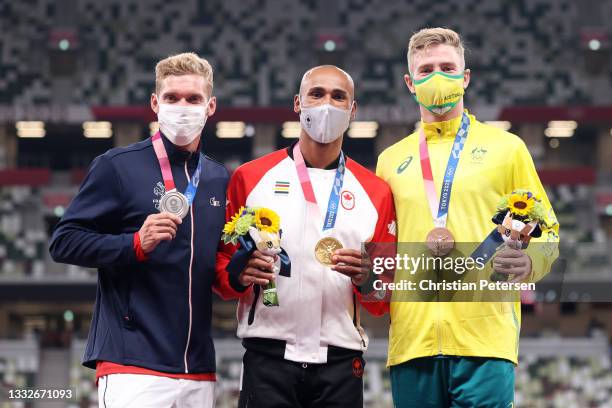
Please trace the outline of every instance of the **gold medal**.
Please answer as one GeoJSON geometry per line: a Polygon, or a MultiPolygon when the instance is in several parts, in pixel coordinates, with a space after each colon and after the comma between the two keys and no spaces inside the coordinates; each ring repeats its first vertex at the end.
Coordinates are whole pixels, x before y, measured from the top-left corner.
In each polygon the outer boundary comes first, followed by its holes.
{"type": "Polygon", "coordinates": [[[426,244],[434,256],[438,257],[442,257],[447,255],[453,250],[455,242],[452,233],[446,228],[442,227],[438,227],[431,230],[428,234],[426,238],[426,244]]]}
{"type": "Polygon", "coordinates": [[[342,244],[336,239],[332,237],[327,237],[319,240],[316,245],[314,250],[316,259],[323,265],[328,267],[333,264],[332,259],[333,253],[337,250],[343,248],[342,244]]]}

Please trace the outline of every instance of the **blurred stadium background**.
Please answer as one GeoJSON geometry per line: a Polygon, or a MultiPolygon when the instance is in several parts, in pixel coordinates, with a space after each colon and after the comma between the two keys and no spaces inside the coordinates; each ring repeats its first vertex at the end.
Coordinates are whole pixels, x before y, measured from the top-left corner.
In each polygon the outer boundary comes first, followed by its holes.
{"type": "MultiPolygon", "coordinates": [[[[292,112],[292,97],[306,68],[327,62],[341,66],[354,77],[360,111],[345,140],[345,152],[372,169],[381,150],[413,131],[419,112],[403,82],[407,41],[413,32],[425,26],[447,26],[461,33],[468,46],[467,65],[473,72],[465,103],[478,117],[519,135],[529,147],[560,221],[564,279],[597,287],[610,297],[594,298],[588,289],[578,289],[562,294],[550,289],[542,299],[525,297],[516,400],[517,407],[612,407],[612,371],[609,364],[612,321],[612,297],[611,239],[612,235],[612,62],[611,58],[612,2],[608,0],[412,0],[216,0],[212,1],[116,0],[0,0],[0,407],[98,406],[93,372],[80,366],[95,292],[96,271],[52,263],[46,249],[51,231],[74,195],[92,159],[109,148],[146,138],[158,127],[148,105],[154,85],[154,64],[170,54],[191,50],[210,60],[214,68],[218,112],[206,124],[204,140],[207,153],[233,170],[239,164],[291,143],[299,130],[298,116],[292,112]],[[75,387],[79,398],[67,404],[9,402],[5,391],[12,388],[60,388],[75,387]]],[[[235,303],[218,301],[215,306],[214,330],[218,352],[218,407],[236,406],[242,349],[235,337],[235,303]]],[[[388,317],[363,319],[372,340],[365,376],[366,407],[391,407],[389,376],[385,364],[388,317]]]]}

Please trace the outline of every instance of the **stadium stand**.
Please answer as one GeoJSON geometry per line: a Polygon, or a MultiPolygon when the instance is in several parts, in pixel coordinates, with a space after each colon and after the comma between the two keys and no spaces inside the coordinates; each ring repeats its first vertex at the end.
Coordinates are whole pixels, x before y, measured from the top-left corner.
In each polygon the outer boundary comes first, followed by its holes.
{"type": "Polygon", "coordinates": [[[76,400],[70,404],[67,408],[94,408],[98,406],[98,398],[95,377],[95,371],[85,367],[80,363],[84,354],[86,343],[84,340],[74,339],[71,345],[70,352],[70,374],[69,379],[70,387],[75,390],[76,400]]]}
{"type": "Polygon", "coordinates": [[[0,266],[3,275],[7,277],[40,276],[45,273],[45,265],[43,261],[46,257],[48,237],[44,230],[43,213],[40,204],[40,192],[29,186],[14,186],[0,189],[0,199],[1,203],[0,214],[0,266]]]}
{"type": "MultiPolygon", "coordinates": [[[[225,104],[232,106],[265,106],[284,105],[291,100],[303,72],[324,48],[326,38],[336,39],[338,62],[353,75],[358,86],[358,97],[370,103],[393,104],[410,102],[402,78],[406,70],[405,50],[409,36],[420,27],[434,24],[448,26],[463,32],[468,48],[468,65],[476,75],[467,98],[472,105],[568,105],[612,102],[611,94],[600,89],[610,89],[612,74],[598,77],[597,87],[593,87],[594,80],[585,78],[584,68],[574,64],[580,37],[575,22],[579,15],[579,3],[571,1],[522,0],[507,2],[470,0],[461,2],[420,0],[411,2],[345,0],[319,7],[311,0],[296,1],[284,7],[278,0],[256,1],[226,0],[201,3],[194,0],[179,3],[135,0],[100,2],[89,0],[74,2],[74,9],[63,8],[51,1],[40,0],[33,3],[7,2],[0,4],[0,23],[23,22],[2,36],[3,56],[0,66],[0,103],[38,104],[51,103],[53,99],[53,67],[34,63],[59,37],[71,41],[67,55],[74,52],[75,75],[70,75],[68,102],[95,105],[119,105],[147,104],[153,85],[151,69],[157,60],[177,50],[193,50],[209,57],[215,69],[216,93],[225,104]],[[341,29],[326,30],[319,25],[321,15],[335,15],[344,24],[341,29]],[[75,17],[68,30],[53,30],[59,12],[75,17]],[[474,21],[473,15],[484,17],[474,21]]],[[[601,18],[612,16],[612,6],[601,4],[601,18]]]]}
{"type": "Polygon", "coordinates": [[[8,396],[9,390],[28,388],[32,388],[36,382],[36,377],[39,367],[39,345],[33,339],[29,340],[0,340],[0,408],[22,408],[24,404],[18,402],[14,403],[10,402],[8,396]]]}

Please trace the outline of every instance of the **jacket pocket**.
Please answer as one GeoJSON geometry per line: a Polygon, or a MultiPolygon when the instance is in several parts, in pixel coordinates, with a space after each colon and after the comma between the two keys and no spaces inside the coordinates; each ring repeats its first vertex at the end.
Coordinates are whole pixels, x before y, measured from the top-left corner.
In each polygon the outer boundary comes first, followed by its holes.
{"type": "Polygon", "coordinates": [[[502,352],[502,351],[511,353],[514,349],[518,331],[512,320],[512,313],[461,319],[461,326],[457,328],[457,343],[461,348],[474,349],[478,349],[489,354],[502,352]]]}
{"type": "Polygon", "coordinates": [[[122,303],[122,309],[121,318],[123,327],[129,330],[134,330],[134,321],[131,302],[132,302],[132,285],[133,279],[131,276],[128,280],[128,283],[126,287],[126,293],[124,301],[122,303]]]}

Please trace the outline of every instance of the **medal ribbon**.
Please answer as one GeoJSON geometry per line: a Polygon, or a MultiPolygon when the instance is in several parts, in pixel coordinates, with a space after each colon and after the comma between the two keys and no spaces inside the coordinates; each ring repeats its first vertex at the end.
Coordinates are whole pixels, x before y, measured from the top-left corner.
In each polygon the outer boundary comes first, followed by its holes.
{"type": "Polygon", "coordinates": [[[501,245],[505,243],[501,235],[495,227],[485,239],[473,252],[470,256],[473,259],[482,258],[486,262],[494,255],[497,249],[501,245]]]}
{"type": "MultiPolygon", "coordinates": [[[[335,176],[333,185],[330,194],[323,227],[323,231],[329,230],[334,228],[340,199],[340,194],[343,184],[345,169],[345,161],[343,152],[341,151],[338,165],[335,176]]],[[[293,147],[293,156],[298,176],[304,196],[307,202],[315,205],[320,211],[313,189],[312,185],[304,159],[299,147],[299,142],[293,147]]]]}
{"type": "Polygon", "coordinates": [[[468,132],[470,123],[468,115],[464,112],[462,118],[461,124],[457,132],[449,158],[444,176],[439,200],[436,193],[428,148],[423,127],[421,127],[419,134],[419,148],[421,168],[426,195],[432,216],[436,227],[445,227],[447,220],[452,187],[457,168],[459,161],[460,154],[464,147],[468,132]]]}
{"type": "MultiPolygon", "coordinates": [[[[169,159],[159,131],[152,137],[152,142],[161,170],[166,192],[168,192],[176,189],[171,170],[169,159]]],[[[201,171],[204,160],[204,155],[200,151],[199,156],[198,164],[194,172],[191,177],[184,194],[187,199],[189,207],[191,206],[199,184],[201,171]]]]}

